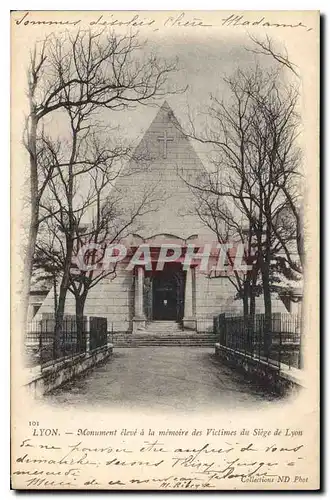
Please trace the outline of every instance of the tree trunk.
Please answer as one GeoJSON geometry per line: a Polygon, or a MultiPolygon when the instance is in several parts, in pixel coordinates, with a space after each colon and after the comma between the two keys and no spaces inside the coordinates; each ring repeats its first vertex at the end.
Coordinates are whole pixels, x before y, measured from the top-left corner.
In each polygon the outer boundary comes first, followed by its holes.
{"type": "Polygon", "coordinates": [[[302,214],[302,210],[301,210],[297,217],[297,225],[296,234],[298,255],[299,255],[302,268],[304,268],[304,234],[302,214]]]}
{"type": "MultiPolygon", "coordinates": [[[[244,290],[244,294],[242,299],[243,303],[243,312],[244,318],[247,318],[249,313],[249,299],[248,294],[247,296],[244,290]]],[[[244,287],[245,289],[245,286],[244,287]]]]}
{"type": "Polygon", "coordinates": [[[22,318],[25,331],[26,330],[28,310],[30,293],[32,272],[33,266],[33,262],[37,237],[38,227],[38,222],[37,224],[38,217],[35,213],[35,210],[31,210],[31,216],[28,239],[24,260],[23,275],[22,303],[22,318]]]}
{"type": "Polygon", "coordinates": [[[255,316],[256,306],[256,299],[253,289],[251,294],[250,301],[250,312],[249,310],[250,316],[255,316]]]}
{"type": "Polygon", "coordinates": [[[55,315],[54,345],[54,353],[55,359],[61,355],[60,342],[61,336],[63,329],[63,322],[64,316],[65,304],[67,293],[69,287],[69,283],[71,264],[73,249],[73,242],[69,238],[67,242],[67,253],[65,263],[64,270],[61,282],[60,287],[58,299],[58,306],[55,315]]]}
{"type": "Polygon", "coordinates": [[[53,274],[53,281],[54,297],[54,311],[58,310],[57,309],[58,304],[57,295],[57,287],[56,276],[57,275],[53,274]]]}
{"type": "Polygon", "coordinates": [[[244,277],[243,286],[243,298],[242,296],[243,304],[243,312],[245,318],[248,315],[249,311],[249,306],[250,286],[250,281],[248,275],[248,274],[244,277]]]}
{"type": "Polygon", "coordinates": [[[251,281],[250,290],[250,316],[254,317],[255,316],[256,306],[256,291],[257,273],[254,273],[254,274],[251,281]]]}
{"type": "Polygon", "coordinates": [[[260,342],[263,341],[263,346],[264,354],[268,357],[270,349],[271,341],[272,320],[271,316],[272,312],[271,298],[270,283],[270,260],[269,249],[270,247],[268,243],[266,243],[266,250],[264,254],[262,253],[263,248],[262,243],[261,236],[259,233],[258,238],[258,267],[261,273],[262,282],[263,288],[264,306],[265,314],[264,312],[263,334],[263,339],[260,338],[260,342]]]}
{"type": "Polygon", "coordinates": [[[61,346],[61,339],[63,331],[63,325],[67,288],[61,284],[59,293],[57,309],[55,315],[54,341],[54,347],[53,351],[54,359],[60,358],[62,354],[64,355],[65,353],[62,353],[61,346]]]}
{"type": "Polygon", "coordinates": [[[249,294],[248,292],[247,315],[247,343],[249,350],[253,350],[254,327],[255,323],[254,319],[255,317],[255,303],[254,286],[254,282],[253,277],[251,281],[251,275],[245,279],[248,281],[248,287],[249,294]]]}
{"type": "Polygon", "coordinates": [[[272,339],[272,313],[271,294],[269,280],[269,267],[267,263],[264,263],[262,267],[262,272],[261,270],[263,286],[264,304],[265,313],[264,318],[264,332],[263,336],[264,344],[264,351],[266,356],[269,356],[272,339]]]}
{"type": "Polygon", "coordinates": [[[37,238],[39,221],[38,179],[37,174],[37,151],[36,147],[37,127],[37,120],[32,108],[31,110],[30,125],[28,136],[28,145],[30,169],[30,214],[28,238],[25,252],[23,272],[22,308],[23,306],[22,315],[24,330],[26,330],[28,308],[29,302],[30,290],[34,256],[37,238]]]}
{"type": "MultiPolygon", "coordinates": [[[[270,257],[271,245],[272,225],[271,220],[272,216],[270,202],[270,193],[265,197],[264,206],[266,225],[266,233],[265,248],[263,254],[263,258],[261,258],[261,270],[263,286],[265,315],[264,318],[264,350],[266,357],[269,357],[272,340],[272,305],[271,300],[270,277],[270,257]]],[[[270,163],[270,167],[269,178],[272,179],[272,163],[270,163]]]]}
{"type": "Polygon", "coordinates": [[[86,352],[86,334],[84,324],[84,309],[86,298],[86,294],[79,296],[75,296],[76,306],[76,314],[77,336],[77,352],[86,352]]]}

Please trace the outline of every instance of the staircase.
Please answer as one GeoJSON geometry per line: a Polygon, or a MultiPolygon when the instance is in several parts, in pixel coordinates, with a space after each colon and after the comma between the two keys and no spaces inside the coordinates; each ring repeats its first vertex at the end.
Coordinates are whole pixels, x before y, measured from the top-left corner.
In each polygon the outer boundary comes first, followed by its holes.
{"type": "Polygon", "coordinates": [[[118,334],[114,333],[112,341],[114,348],[123,347],[155,347],[160,346],[173,347],[177,346],[196,347],[213,347],[216,341],[212,332],[208,333],[199,333],[189,330],[184,330],[179,324],[174,321],[154,321],[147,324],[146,328],[138,333],[130,334],[132,333],[118,334]]]}
{"type": "Polygon", "coordinates": [[[177,335],[183,333],[183,329],[181,325],[175,321],[153,321],[148,323],[143,333],[147,334],[158,335],[165,335],[163,336],[172,335],[177,335]]]}

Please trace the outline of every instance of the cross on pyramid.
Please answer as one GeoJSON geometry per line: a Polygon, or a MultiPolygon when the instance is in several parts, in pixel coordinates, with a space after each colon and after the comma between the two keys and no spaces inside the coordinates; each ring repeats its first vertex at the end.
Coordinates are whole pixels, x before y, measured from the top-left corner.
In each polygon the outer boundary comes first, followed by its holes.
{"type": "Polygon", "coordinates": [[[174,138],[172,137],[168,137],[167,135],[167,131],[165,130],[164,129],[163,136],[158,137],[157,140],[163,142],[164,149],[163,150],[163,158],[166,159],[167,157],[167,143],[169,142],[173,142],[174,140],[174,138]]]}

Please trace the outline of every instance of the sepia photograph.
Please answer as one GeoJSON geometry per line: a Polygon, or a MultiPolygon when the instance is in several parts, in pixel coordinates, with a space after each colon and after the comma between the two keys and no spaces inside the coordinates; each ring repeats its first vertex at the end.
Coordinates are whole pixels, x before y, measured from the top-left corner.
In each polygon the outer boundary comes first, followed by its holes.
{"type": "Polygon", "coordinates": [[[318,11],[176,11],[100,12],[58,11],[12,11],[11,16],[11,64],[12,329],[11,336],[12,459],[11,481],[13,489],[152,489],[156,490],[317,489],[319,485],[318,210],[319,154],[318,150],[319,18],[318,11]]]}

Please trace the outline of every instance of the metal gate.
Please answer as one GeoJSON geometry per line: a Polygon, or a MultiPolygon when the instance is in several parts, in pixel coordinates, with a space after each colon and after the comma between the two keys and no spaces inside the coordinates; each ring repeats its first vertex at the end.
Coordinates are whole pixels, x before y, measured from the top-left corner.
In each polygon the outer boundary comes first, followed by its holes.
{"type": "Polygon", "coordinates": [[[107,318],[101,317],[90,317],[90,350],[92,350],[102,346],[107,345],[107,318]]]}

